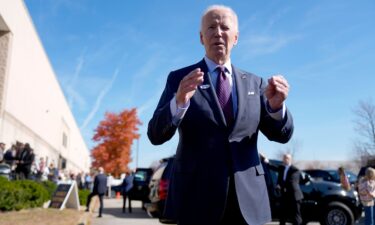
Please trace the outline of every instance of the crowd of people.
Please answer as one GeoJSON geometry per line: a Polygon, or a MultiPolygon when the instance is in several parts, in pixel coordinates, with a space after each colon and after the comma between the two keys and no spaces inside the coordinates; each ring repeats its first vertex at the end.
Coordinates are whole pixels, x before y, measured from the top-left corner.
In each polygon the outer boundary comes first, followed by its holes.
{"type": "Polygon", "coordinates": [[[36,157],[34,150],[29,143],[23,143],[18,141],[14,144],[12,144],[7,150],[6,143],[0,142],[0,163],[7,164],[10,169],[9,180],[19,180],[28,179],[40,181],[46,181],[48,180],[56,183],[75,180],[77,184],[80,189],[87,189],[91,190],[93,184],[92,173],[87,173],[81,172],[77,173],[63,169],[58,168],[56,164],[53,160],[49,163],[47,157],[36,157]]]}

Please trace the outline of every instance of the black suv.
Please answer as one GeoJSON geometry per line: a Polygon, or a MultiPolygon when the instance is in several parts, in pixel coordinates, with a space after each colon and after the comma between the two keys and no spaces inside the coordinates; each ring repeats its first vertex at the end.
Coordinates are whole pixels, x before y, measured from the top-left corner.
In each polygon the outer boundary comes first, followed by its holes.
{"type": "MultiPolygon", "coordinates": [[[[301,171],[300,186],[304,196],[301,208],[303,224],[310,222],[317,221],[324,225],[351,225],[361,217],[362,209],[358,197],[358,193],[353,189],[349,191],[344,190],[339,183],[316,180],[306,173],[301,171]]],[[[146,209],[149,215],[159,218],[160,223],[174,223],[163,217],[163,212],[168,189],[169,180],[173,158],[163,159],[160,166],[153,175],[150,184],[150,196],[151,203],[146,203],[146,209]]],[[[267,187],[269,195],[272,215],[274,222],[280,218],[281,196],[279,192],[276,188],[279,168],[283,162],[276,160],[269,160],[269,163],[262,162],[264,168],[267,187]]]]}
{"type": "Polygon", "coordinates": [[[150,182],[153,171],[151,168],[137,168],[135,173],[134,176],[133,184],[133,188],[131,192],[131,199],[134,200],[139,200],[143,202],[143,204],[147,202],[149,202],[149,200],[148,196],[150,191],[149,186],[149,182],[150,182]]]}
{"type": "MultiPolygon", "coordinates": [[[[362,207],[360,204],[358,197],[358,193],[353,189],[349,191],[345,191],[338,183],[316,180],[306,173],[305,172],[301,172],[300,186],[304,196],[301,207],[303,221],[304,225],[311,221],[317,221],[324,225],[334,225],[338,224],[343,225],[349,225],[354,224],[355,221],[359,219],[362,213],[362,207]]],[[[280,194],[276,189],[278,173],[278,167],[280,167],[282,163],[281,161],[273,160],[269,160],[269,164],[263,164],[266,177],[270,199],[272,215],[273,220],[278,220],[280,211],[280,202],[281,198],[280,194]]]]}
{"type": "MultiPolygon", "coordinates": [[[[137,168],[134,174],[133,187],[129,194],[131,199],[133,200],[137,200],[142,201],[142,208],[145,209],[144,204],[150,201],[148,197],[150,191],[149,186],[149,184],[153,170],[150,168],[137,168]]],[[[121,184],[117,186],[113,186],[112,189],[114,192],[118,192],[122,193],[122,184],[121,184]]]]}
{"type": "Polygon", "coordinates": [[[146,210],[148,214],[152,217],[157,217],[161,223],[171,223],[175,224],[176,222],[172,220],[168,219],[163,216],[163,213],[168,192],[169,178],[171,174],[171,170],[174,158],[175,157],[163,158],[165,159],[160,160],[160,164],[157,168],[152,176],[149,186],[150,190],[149,198],[150,202],[145,204],[146,210]]]}

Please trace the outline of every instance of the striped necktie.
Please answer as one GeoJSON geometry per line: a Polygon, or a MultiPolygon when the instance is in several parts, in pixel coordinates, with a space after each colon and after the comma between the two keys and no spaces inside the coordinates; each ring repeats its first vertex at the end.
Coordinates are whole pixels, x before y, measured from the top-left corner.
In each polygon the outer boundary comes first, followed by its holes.
{"type": "Polygon", "coordinates": [[[233,121],[233,108],[232,97],[231,93],[232,89],[230,85],[229,79],[225,74],[225,69],[227,69],[223,66],[219,66],[215,69],[218,71],[218,76],[216,90],[217,95],[219,102],[224,114],[227,124],[228,128],[232,125],[233,121]]]}

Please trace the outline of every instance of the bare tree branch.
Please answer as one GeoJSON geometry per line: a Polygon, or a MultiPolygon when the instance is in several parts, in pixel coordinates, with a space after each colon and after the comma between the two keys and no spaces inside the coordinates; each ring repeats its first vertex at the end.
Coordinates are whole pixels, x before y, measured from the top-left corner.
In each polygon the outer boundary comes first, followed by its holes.
{"type": "Polygon", "coordinates": [[[359,139],[355,141],[354,146],[354,151],[358,153],[362,158],[375,154],[375,105],[371,98],[366,101],[362,101],[364,100],[359,101],[357,108],[353,110],[355,117],[354,123],[355,127],[354,128],[358,133],[359,139]]]}

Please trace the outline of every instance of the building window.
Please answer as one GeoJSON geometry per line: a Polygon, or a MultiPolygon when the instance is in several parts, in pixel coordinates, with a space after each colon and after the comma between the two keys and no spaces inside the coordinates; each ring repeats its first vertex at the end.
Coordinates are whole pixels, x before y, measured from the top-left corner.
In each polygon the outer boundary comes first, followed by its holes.
{"type": "Polygon", "coordinates": [[[67,142],[68,142],[66,133],[64,131],[63,134],[63,141],[62,139],[63,142],[62,143],[65,148],[67,148],[67,142]]]}

